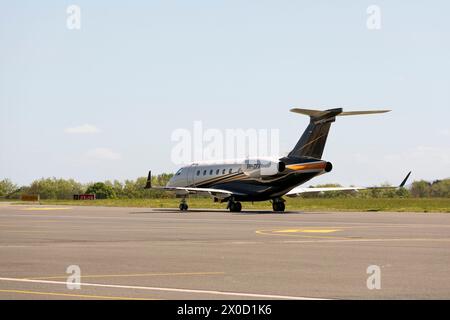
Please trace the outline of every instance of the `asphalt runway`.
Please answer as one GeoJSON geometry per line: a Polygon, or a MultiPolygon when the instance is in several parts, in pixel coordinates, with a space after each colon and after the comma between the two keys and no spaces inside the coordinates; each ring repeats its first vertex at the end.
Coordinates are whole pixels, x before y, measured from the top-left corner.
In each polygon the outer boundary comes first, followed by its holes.
{"type": "Polygon", "coordinates": [[[326,213],[290,212],[275,214],[269,211],[233,213],[226,211],[212,211],[194,210],[187,213],[166,209],[46,206],[33,205],[22,206],[0,203],[0,299],[423,299],[450,299],[450,215],[430,213],[326,213]],[[80,266],[81,274],[81,288],[70,290],[67,286],[67,268],[72,265],[80,266]],[[369,290],[367,284],[367,268],[372,265],[379,266],[381,288],[369,290]]]}

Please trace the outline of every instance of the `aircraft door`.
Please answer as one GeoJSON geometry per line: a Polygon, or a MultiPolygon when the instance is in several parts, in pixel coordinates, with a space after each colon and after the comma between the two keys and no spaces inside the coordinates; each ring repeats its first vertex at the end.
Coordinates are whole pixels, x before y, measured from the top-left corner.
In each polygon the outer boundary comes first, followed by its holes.
{"type": "Polygon", "coordinates": [[[195,176],[197,168],[197,164],[194,164],[190,166],[187,173],[187,185],[190,186],[195,186],[195,176]]]}

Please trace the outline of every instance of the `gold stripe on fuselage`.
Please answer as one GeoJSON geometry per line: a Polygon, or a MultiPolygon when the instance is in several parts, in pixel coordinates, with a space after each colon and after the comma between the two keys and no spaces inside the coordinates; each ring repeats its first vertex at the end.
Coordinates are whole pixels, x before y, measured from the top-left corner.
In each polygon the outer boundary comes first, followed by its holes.
{"type": "Polygon", "coordinates": [[[244,175],[240,172],[236,172],[234,173],[228,174],[197,182],[195,182],[189,186],[202,187],[205,185],[209,185],[214,184],[227,182],[236,180],[235,178],[238,176],[244,175]]]}

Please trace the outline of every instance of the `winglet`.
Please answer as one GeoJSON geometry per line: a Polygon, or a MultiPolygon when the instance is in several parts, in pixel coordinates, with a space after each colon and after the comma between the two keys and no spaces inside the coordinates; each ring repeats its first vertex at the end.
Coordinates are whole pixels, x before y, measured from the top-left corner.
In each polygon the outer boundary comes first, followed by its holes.
{"type": "Polygon", "coordinates": [[[148,176],[146,184],[144,188],[145,189],[151,189],[152,187],[151,181],[152,183],[151,169],[148,174],[148,176]]]}
{"type": "Polygon", "coordinates": [[[407,181],[411,174],[411,171],[410,171],[402,182],[399,186],[400,188],[404,187],[407,181]]]}

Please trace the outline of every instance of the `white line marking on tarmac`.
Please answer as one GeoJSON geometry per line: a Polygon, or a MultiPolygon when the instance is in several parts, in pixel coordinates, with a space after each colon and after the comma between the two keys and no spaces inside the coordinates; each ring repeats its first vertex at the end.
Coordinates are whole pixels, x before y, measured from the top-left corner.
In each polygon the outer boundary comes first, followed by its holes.
{"type": "MultiPolygon", "coordinates": [[[[263,294],[253,293],[244,293],[234,292],[218,291],[206,290],[190,289],[172,288],[152,287],[136,286],[120,285],[106,284],[84,283],[71,283],[71,285],[75,285],[95,287],[115,288],[122,289],[129,289],[140,290],[157,291],[176,292],[183,293],[206,294],[216,295],[235,296],[245,297],[260,298],[277,299],[300,300],[326,300],[328,299],[305,297],[292,296],[274,295],[263,294]]],[[[65,285],[68,283],[60,281],[38,280],[25,279],[11,278],[0,278],[0,281],[19,282],[31,283],[48,284],[52,284],[65,285]]]]}
{"type": "Polygon", "coordinates": [[[281,242],[286,243],[315,243],[319,244],[324,243],[334,243],[357,242],[392,242],[396,241],[400,242],[409,241],[416,241],[423,242],[421,241],[438,242],[440,241],[445,242],[450,241],[450,238],[397,238],[373,239],[367,238],[365,239],[333,239],[303,240],[286,240],[281,242]]]}
{"type": "MultiPolygon", "coordinates": [[[[35,215],[21,214],[20,216],[14,215],[7,216],[2,214],[1,217],[13,217],[15,218],[20,217],[25,218],[25,217],[41,219],[44,218],[62,219],[59,221],[68,220],[73,220],[79,222],[91,220],[103,220],[107,219],[111,222],[115,221],[145,222],[170,222],[174,221],[189,224],[199,222],[203,222],[207,223],[212,222],[223,222],[231,224],[242,224],[240,225],[255,223],[265,223],[280,224],[283,228],[287,225],[294,225],[303,227],[316,225],[323,226],[324,222],[291,221],[277,220],[248,220],[218,219],[203,219],[187,217],[187,218],[151,217],[140,217],[108,216],[81,216],[63,215],[59,216],[43,215],[35,215]]],[[[417,224],[406,225],[404,224],[400,225],[377,223],[376,228],[389,227],[407,227],[411,226],[418,227],[450,227],[450,226],[437,225],[417,224]]],[[[366,223],[339,222],[341,228],[345,227],[345,225],[355,225],[365,227],[371,227],[366,223]]],[[[335,225],[331,222],[326,224],[335,225]]]]}

